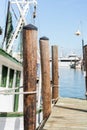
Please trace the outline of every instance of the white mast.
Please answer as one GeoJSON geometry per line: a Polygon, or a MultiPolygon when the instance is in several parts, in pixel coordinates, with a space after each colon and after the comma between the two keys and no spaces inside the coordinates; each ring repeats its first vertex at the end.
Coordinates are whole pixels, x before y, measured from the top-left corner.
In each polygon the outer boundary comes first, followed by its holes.
{"type": "Polygon", "coordinates": [[[25,16],[28,14],[29,9],[30,5],[34,5],[34,7],[36,7],[37,1],[35,0],[10,0],[11,5],[12,4],[15,4],[18,8],[20,15],[20,17],[19,17],[17,25],[15,29],[11,35],[11,36],[6,47],[7,54],[8,53],[10,53],[12,48],[12,46],[14,42],[14,41],[18,35],[21,30],[22,30],[24,24],[25,26],[27,23],[25,16]]]}

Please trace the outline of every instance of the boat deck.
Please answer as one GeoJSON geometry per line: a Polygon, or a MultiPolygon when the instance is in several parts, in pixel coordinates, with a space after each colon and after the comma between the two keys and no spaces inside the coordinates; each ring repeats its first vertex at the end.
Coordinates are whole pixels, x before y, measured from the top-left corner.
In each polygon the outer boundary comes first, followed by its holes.
{"type": "Polygon", "coordinates": [[[43,130],[87,130],[87,100],[76,99],[68,98],[60,98],[58,102],[56,103],[52,109],[52,112],[44,127],[43,126],[43,130]]]}

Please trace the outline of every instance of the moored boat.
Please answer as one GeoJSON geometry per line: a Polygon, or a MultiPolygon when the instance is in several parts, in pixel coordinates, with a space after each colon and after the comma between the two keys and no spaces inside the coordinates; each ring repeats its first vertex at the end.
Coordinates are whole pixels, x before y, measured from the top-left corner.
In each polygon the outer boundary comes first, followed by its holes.
{"type": "Polygon", "coordinates": [[[23,124],[19,124],[22,123],[24,122],[22,120],[23,116],[23,112],[22,114],[23,110],[22,111],[23,107],[23,101],[21,100],[23,97],[23,95],[16,94],[14,93],[18,93],[23,92],[23,86],[22,88],[23,82],[23,69],[22,64],[10,55],[5,52],[4,50],[0,49],[0,62],[1,60],[0,65],[0,128],[3,130],[7,130],[11,128],[13,130],[15,128],[16,130],[15,126],[16,126],[21,129],[21,125],[23,124]],[[16,124],[15,124],[17,121],[20,122],[18,125],[18,123],[16,124]],[[20,116],[19,117],[19,118],[16,117],[20,116]]]}
{"type": "MultiPolygon", "coordinates": [[[[35,10],[34,11],[36,10],[36,4],[37,4],[36,0],[10,0],[8,6],[8,10],[6,23],[5,34],[2,46],[2,48],[0,48],[0,101],[0,129],[3,130],[10,130],[8,129],[15,130],[22,130],[24,129],[23,122],[23,93],[24,95],[23,88],[23,68],[22,61],[23,63],[22,57],[20,60],[20,55],[23,55],[18,52],[17,54],[14,53],[12,49],[15,41],[18,37],[18,36],[21,32],[24,25],[27,24],[25,18],[25,17],[27,14],[30,6],[33,5],[35,10]],[[17,19],[17,24],[14,30],[13,29],[11,30],[9,38],[7,38],[8,34],[8,27],[10,26],[7,26],[9,22],[9,16],[10,18],[10,22],[12,22],[11,14],[10,10],[10,6],[11,4],[15,5],[18,7],[20,15],[19,14],[19,19],[17,19]],[[10,11],[10,15],[9,13],[10,11]]],[[[42,118],[41,107],[41,98],[39,93],[41,92],[41,86],[40,88],[41,83],[40,80],[40,76],[38,76],[39,80],[39,82],[37,82],[37,91],[39,92],[37,96],[37,107],[36,122],[36,126],[37,128],[42,118]]],[[[35,17],[35,11],[34,13],[34,19],[35,17]]],[[[12,28],[12,24],[10,24],[11,26],[12,28]]],[[[14,12],[15,14],[17,13],[15,12],[14,12]]]]}
{"type": "Polygon", "coordinates": [[[82,69],[82,61],[77,61],[79,62],[75,62],[70,64],[70,68],[77,69],[82,69]]]}
{"type": "Polygon", "coordinates": [[[61,57],[58,59],[59,63],[60,68],[61,67],[65,67],[63,66],[67,67],[70,67],[70,65],[76,62],[78,62],[82,59],[75,54],[71,54],[66,57],[61,57]]]}

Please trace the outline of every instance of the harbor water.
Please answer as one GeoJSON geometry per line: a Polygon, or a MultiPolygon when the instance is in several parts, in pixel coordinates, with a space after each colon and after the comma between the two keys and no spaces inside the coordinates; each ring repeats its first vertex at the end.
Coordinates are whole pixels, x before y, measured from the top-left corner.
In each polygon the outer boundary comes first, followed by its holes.
{"type": "Polygon", "coordinates": [[[83,99],[87,98],[85,96],[85,90],[86,92],[85,87],[85,79],[84,72],[79,69],[73,69],[66,67],[59,67],[59,93],[60,97],[64,97],[79,98],[83,99]]]}

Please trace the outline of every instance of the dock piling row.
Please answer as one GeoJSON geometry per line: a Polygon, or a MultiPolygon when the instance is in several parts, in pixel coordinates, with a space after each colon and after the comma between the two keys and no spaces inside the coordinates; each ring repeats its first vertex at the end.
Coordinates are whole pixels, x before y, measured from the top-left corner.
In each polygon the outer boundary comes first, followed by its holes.
{"type": "MultiPolygon", "coordinates": [[[[34,26],[30,24],[28,25],[23,27],[23,91],[28,93],[26,94],[24,94],[24,111],[23,109],[24,115],[24,130],[36,130],[36,114],[37,106],[36,108],[38,94],[37,91],[37,28],[34,26]]],[[[49,44],[49,39],[46,37],[41,37],[39,41],[40,49],[40,53],[41,73],[42,77],[41,84],[42,88],[41,92],[42,96],[42,106],[43,116],[43,120],[46,120],[49,116],[51,113],[51,105],[52,99],[56,101],[57,101],[58,97],[58,50],[57,46],[53,46],[52,49],[52,83],[53,87],[51,92],[50,75],[50,61],[49,44]]]]}

